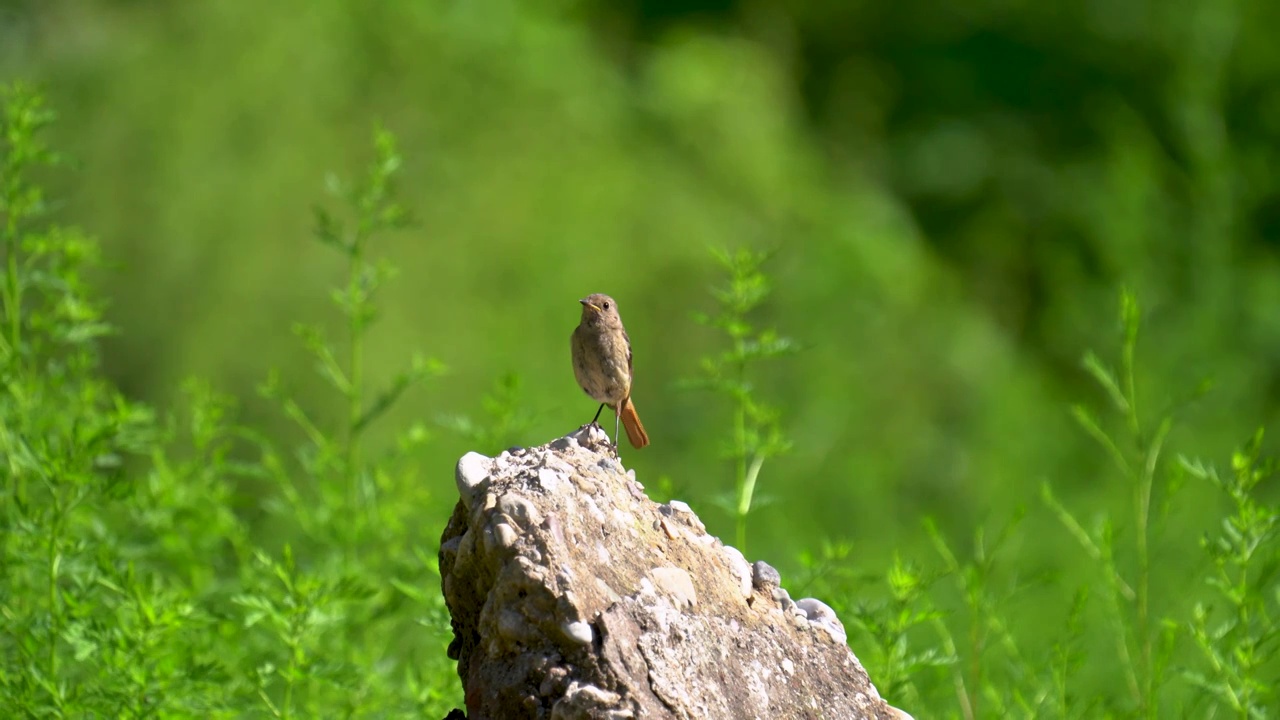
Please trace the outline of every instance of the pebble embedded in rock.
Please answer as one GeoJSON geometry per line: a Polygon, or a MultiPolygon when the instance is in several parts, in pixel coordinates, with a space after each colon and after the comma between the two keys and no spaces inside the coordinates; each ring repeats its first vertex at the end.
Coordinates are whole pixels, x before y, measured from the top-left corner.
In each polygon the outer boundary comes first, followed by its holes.
{"type": "Polygon", "coordinates": [[[809,622],[823,629],[831,636],[832,640],[840,644],[847,644],[847,632],[833,609],[821,601],[814,598],[805,598],[796,602],[797,607],[802,611],[809,622]]]}
{"type": "Polygon", "coordinates": [[[659,511],[664,515],[669,517],[678,518],[681,522],[700,533],[706,534],[706,527],[688,505],[682,501],[673,499],[667,503],[659,506],[659,511]]]}
{"type": "Polygon", "coordinates": [[[562,628],[567,638],[581,645],[591,645],[594,635],[592,628],[588,623],[580,621],[575,621],[564,624],[562,628]]]}
{"type": "Polygon", "coordinates": [[[555,515],[549,515],[544,519],[543,528],[549,533],[551,538],[560,544],[564,544],[565,541],[563,529],[563,525],[555,515]]]}
{"type": "Polygon", "coordinates": [[[490,477],[489,473],[492,465],[492,459],[477,452],[468,452],[458,461],[455,471],[455,479],[460,497],[465,507],[470,510],[475,497],[484,490],[490,477]]]}
{"type": "Polygon", "coordinates": [[[834,610],[821,601],[814,598],[804,598],[795,602],[796,604],[805,614],[806,618],[815,621],[828,620],[839,622],[838,618],[834,610]]]}
{"type": "Polygon", "coordinates": [[[511,609],[505,609],[499,614],[498,621],[496,625],[496,629],[505,639],[512,640],[521,638],[526,633],[526,622],[522,616],[518,611],[511,609]]]}
{"type": "Polygon", "coordinates": [[[574,480],[579,488],[588,495],[596,495],[599,489],[597,484],[584,476],[577,476],[574,480]]]}
{"type": "Polygon", "coordinates": [[[560,473],[549,468],[542,468],[538,470],[537,477],[538,481],[542,488],[552,493],[558,493],[565,483],[565,477],[560,473]]]}
{"type": "Polygon", "coordinates": [[[543,696],[549,696],[553,694],[559,694],[563,692],[565,681],[568,675],[568,670],[562,666],[554,666],[547,670],[546,675],[539,687],[539,693],[543,696]]]}
{"type": "Polygon", "coordinates": [[[616,707],[620,704],[621,696],[617,693],[602,689],[594,685],[576,680],[570,683],[563,697],[552,707],[551,720],[593,720],[597,718],[604,720],[621,720],[635,716],[629,709],[616,707]]]}
{"type": "Polygon", "coordinates": [[[514,493],[508,493],[499,498],[496,506],[499,511],[515,522],[520,529],[527,530],[542,523],[542,515],[530,501],[514,493]]]}
{"type": "Polygon", "coordinates": [[[833,642],[840,645],[846,645],[848,640],[847,635],[842,626],[836,626],[826,623],[816,623],[817,626],[827,632],[833,642]]]}
{"type": "Polygon", "coordinates": [[[653,569],[650,573],[655,587],[673,599],[678,607],[694,607],[697,603],[696,591],[689,573],[682,569],[674,567],[662,567],[653,569]]]}
{"type": "Polygon", "coordinates": [[[770,589],[780,585],[780,574],[777,570],[767,563],[763,561],[757,561],[752,565],[753,573],[752,581],[754,589],[763,590],[770,589]]]}
{"type": "Polygon", "coordinates": [[[741,593],[744,598],[752,596],[752,580],[753,574],[751,566],[746,560],[744,556],[737,548],[730,546],[724,546],[723,550],[735,575],[738,579],[741,593]]]}
{"type": "Polygon", "coordinates": [[[513,548],[518,540],[518,534],[512,526],[504,522],[499,522],[494,527],[494,534],[499,547],[509,549],[513,548]]]}
{"type": "Polygon", "coordinates": [[[461,544],[461,536],[449,539],[440,545],[440,554],[442,558],[446,557],[450,560],[454,560],[458,553],[459,547],[461,544]]]}
{"type": "Polygon", "coordinates": [[[665,518],[658,518],[660,519],[654,524],[659,527],[669,539],[677,539],[679,536],[679,532],[669,524],[665,518]]]}

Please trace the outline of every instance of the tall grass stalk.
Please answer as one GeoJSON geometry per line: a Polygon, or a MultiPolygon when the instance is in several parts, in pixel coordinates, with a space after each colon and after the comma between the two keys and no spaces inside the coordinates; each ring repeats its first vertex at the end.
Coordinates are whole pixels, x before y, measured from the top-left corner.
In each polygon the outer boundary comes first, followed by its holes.
{"type": "Polygon", "coordinates": [[[750,372],[758,363],[794,352],[797,346],[774,330],[757,328],[748,317],[764,303],[770,291],[769,280],[762,267],[768,255],[744,248],[734,252],[718,249],[713,251],[715,259],[728,276],[727,282],[711,291],[720,308],[715,314],[697,314],[694,319],[700,324],[719,330],[727,339],[729,348],[719,354],[702,357],[699,377],[685,381],[684,386],[710,390],[728,401],[731,421],[729,439],[722,452],[733,466],[734,492],[731,497],[720,497],[718,504],[727,509],[734,520],[736,546],[746,552],[748,517],[756,501],[756,487],[765,461],[789,450],[791,444],[782,431],[778,410],[759,399],[750,372]]]}

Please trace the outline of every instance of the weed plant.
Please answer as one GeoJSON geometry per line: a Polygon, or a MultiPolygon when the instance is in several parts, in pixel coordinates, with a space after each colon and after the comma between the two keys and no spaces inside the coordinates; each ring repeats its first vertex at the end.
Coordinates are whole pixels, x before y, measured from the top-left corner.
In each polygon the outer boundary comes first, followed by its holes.
{"type": "MultiPolygon", "coordinates": [[[[316,210],[316,240],[345,260],[345,275],[332,293],[342,333],[332,340],[315,318],[294,330],[343,410],[336,418],[317,414],[281,372],[263,381],[260,394],[295,425],[302,442],[291,447],[237,420],[238,402],[197,379],[186,382],[180,405],[161,411],[129,399],[106,379],[99,364],[99,340],[112,331],[85,277],[100,259],[97,243],[82,231],[59,224],[37,178],[62,164],[42,138],[54,115],[31,87],[11,85],[0,91],[0,384],[0,704],[7,717],[440,717],[460,703],[435,557],[435,528],[420,519],[432,485],[418,475],[414,457],[431,435],[423,423],[398,429],[386,449],[371,446],[367,431],[409,392],[445,370],[437,360],[414,356],[386,388],[371,388],[366,376],[366,335],[377,318],[377,292],[395,273],[376,253],[378,239],[410,222],[394,191],[401,160],[391,133],[376,131],[371,168],[355,182],[329,182],[335,205],[316,210]]],[[[802,554],[791,590],[827,599],[853,630],[850,640],[883,696],[919,717],[1153,718],[1273,716],[1280,673],[1277,629],[1280,510],[1273,503],[1277,463],[1265,454],[1259,430],[1220,468],[1168,447],[1190,398],[1150,413],[1139,401],[1140,307],[1127,292],[1122,298],[1118,371],[1091,353],[1083,361],[1111,407],[1104,413],[1079,405],[1071,413],[1109,461],[1122,503],[1086,512],[1057,495],[1052,478],[1042,484],[1041,503],[957,542],[926,521],[931,557],[860,558],[852,541],[830,542],[802,554]],[[1086,577],[1033,567],[1024,549],[1051,532],[1085,560],[1086,577]],[[1204,533],[1196,544],[1172,536],[1164,526],[1173,511],[1196,516],[1204,533]],[[1158,558],[1187,551],[1200,553],[1199,563],[1178,563],[1178,578],[1158,558]],[[1027,605],[1056,622],[1027,623],[1027,605]]],[[[720,309],[696,319],[728,342],[686,386],[713,391],[727,407],[725,455],[734,491],[722,498],[744,550],[764,463],[789,448],[778,409],[760,398],[751,380],[760,363],[794,351],[795,343],[751,320],[769,294],[764,254],[741,249],[716,254],[728,282],[712,292],[720,309]]],[[[443,424],[495,452],[523,437],[530,418],[520,411],[521,381],[514,374],[498,381],[480,421],[441,413],[443,424]]]]}
{"type": "MultiPolygon", "coordinates": [[[[1262,485],[1275,479],[1276,461],[1263,456],[1261,429],[1233,454],[1227,471],[1180,455],[1170,462],[1167,441],[1181,411],[1208,389],[1206,384],[1149,418],[1139,412],[1137,362],[1141,312],[1134,296],[1126,291],[1119,304],[1122,330],[1119,371],[1114,373],[1096,354],[1087,353],[1082,364],[1103,390],[1116,418],[1105,418],[1080,404],[1070,409],[1082,430],[1095,439],[1112,465],[1128,502],[1084,515],[1058,498],[1050,481],[1042,483],[1043,511],[1033,531],[1026,530],[1025,514],[1015,515],[989,541],[983,528],[976,528],[969,555],[963,557],[929,520],[924,525],[937,551],[936,560],[894,561],[882,577],[882,600],[857,602],[849,615],[858,631],[850,638],[885,697],[920,716],[947,717],[1096,718],[1269,717],[1274,715],[1280,672],[1280,634],[1277,630],[1280,508],[1263,500],[1262,485]],[[1016,550],[1055,520],[1087,560],[1093,576],[1074,588],[1059,574],[1035,573],[1016,550]],[[1152,558],[1174,556],[1186,545],[1162,527],[1173,509],[1198,515],[1205,532],[1198,545],[1204,556],[1199,576],[1175,576],[1152,558]],[[1062,623],[1048,625],[1023,623],[1028,597],[1048,598],[1062,623]],[[1217,490],[1223,504],[1197,502],[1187,490],[1194,481],[1217,490]],[[1156,587],[1179,589],[1175,595],[1157,595],[1156,587]],[[1151,509],[1158,495],[1162,511],[1151,509]]],[[[872,580],[832,571],[850,549],[841,545],[818,556],[801,556],[809,583],[824,591],[866,597],[872,580]]]]}
{"type": "Polygon", "coordinates": [[[303,444],[289,449],[235,421],[236,402],[196,380],[187,384],[183,409],[163,414],[128,399],[102,377],[96,341],[111,330],[83,277],[99,256],[91,237],[55,223],[35,173],[59,163],[41,134],[55,118],[32,88],[12,85],[0,97],[0,244],[4,249],[3,334],[0,345],[0,464],[3,474],[0,526],[0,701],[8,717],[331,717],[442,716],[458,702],[452,663],[444,656],[448,630],[435,561],[434,529],[418,521],[428,496],[413,467],[414,450],[429,437],[421,424],[402,429],[390,450],[372,454],[363,441],[366,432],[407,390],[442,371],[440,363],[416,357],[388,388],[371,390],[364,377],[364,335],[376,318],[375,290],[393,274],[389,265],[373,260],[376,237],[403,226],[408,215],[395,199],[393,179],[401,163],[391,133],[375,133],[376,158],[367,174],[355,184],[329,183],[349,219],[327,209],[317,210],[316,238],[346,258],[347,276],[332,295],[347,331],[339,344],[330,342],[316,324],[298,324],[296,332],[347,410],[341,418],[314,417],[294,398],[280,373],[262,383],[263,394],[300,427],[303,444]],[[246,520],[250,516],[287,540],[266,546],[246,520]],[[261,506],[248,506],[250,489],[261,506]]]}
{"type": "Polygon", "coordinates": [[[711,294],[720,307],[715,314],[700,313],[693,317],[699,324],[720,331],[728,342],[728,348],[718,354],[701,358],[699,375],[681,383],[684,388],[709,390],[724,400],[729,408],[729,437],[721,445],[721,455],[731,463],[734,482],[733,495],[717,495],[715,501],[734,519],[736,547],[745,552],[747,540],[747,519],[752,510],[759,507],[756,488],[764,462],[788,450],[791,444],[782,431],[778,409],[759,398],[752,381],[751,371],[758,363],[796,351],[795,343],[770,328],[757,328],[748,316],[766,300],[770,289],[769,280],[762,267],[768,255],[744,248],[734,251],[714,249],[714,258],[728,276],[724,285],[712,289],[711,294]]]}

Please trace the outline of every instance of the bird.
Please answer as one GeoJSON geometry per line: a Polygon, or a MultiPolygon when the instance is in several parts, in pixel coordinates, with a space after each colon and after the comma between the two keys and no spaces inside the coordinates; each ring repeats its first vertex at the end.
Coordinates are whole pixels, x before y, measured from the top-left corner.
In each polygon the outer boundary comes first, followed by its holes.
{"type": "Polygon", "coordinates": [[[582,306],[581,321],[570,336],[574,372],[578,383],[587,395],[601,404],[591,424],[596,424],[600,414],[606,405],[616,413],[614,447],[616,448],[619,424],[625,429],[630,443],[638,450],[650,444],[631,397],[633,371],[631,343],[622,322],[616,301],[608,295],[596,293],[579,300],[582,306]]]}

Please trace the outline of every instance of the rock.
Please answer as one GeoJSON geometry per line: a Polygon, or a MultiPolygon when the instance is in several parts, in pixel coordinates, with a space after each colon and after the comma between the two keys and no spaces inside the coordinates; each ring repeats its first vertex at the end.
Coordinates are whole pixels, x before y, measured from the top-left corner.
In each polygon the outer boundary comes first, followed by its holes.
{"type": "Polygon", "coordinates": [[[654,584],[658,590],[665,592],[678,607],[694,607],[697,603],[696,591],[690,576],[686,571],[675,567],[660,567],[652,570],[651,575],[654,584]]]}
{"type": "Polygon", "coordinates": [[[777,570],[767,563],[763,561],[757,561],[752,565],[753,571],[752,583],[755,589],[763,591],[770,591],[775,588],[779,587],[781,580],[780,574],[777,570]]]}
{"type": "Polygon", "coordinates": [[[739,582],[740,591],[745,599],[751,597],[753,588],[753,572],[751,566],[740,551],[736,548],[731,546],[723,546],[722,551],[728,559],[731,567],[739,582]]]}
{"type": "Polygon", "coordinates": [[[821,601],[814,598],[804,598],[794,603],[808,621],[827,632],[834,641],[844,645],[847,641],[847,634],[841,622],[833,609],[821,601]]]}
{"type": "Polygon", "coordinates": [[[566,637],[581,645],[588,645],[594,640],[594,633],[590,625],[581,621],[568,622],[564,627],[566,637]]]}
{"type": "Polygon", "coordinates": [[[844,628],[830,607],[811,597],[792,603],[776,570],[762,561],[750,566],[742,553],[710,536],[689,505],[676,501],[661,506],[648,499],[634,475],[619,464],[615,450],[598,428],[587,426],[550,444],[489,458],[470,452],[459,461],[456,474],[460,500],[442,535],[439,559],[442,585],[455,636],[447,654],[456,660],[468,707],[450,713],[450,719],[747,718],[801,718],[884,719],[910,717],[884,703],[844,640],[844,628]]]}
{"type": "Polygon", "coordinates": [[[455,470],[455,479],[462,503],[469,507],[474,498],[482,491],[484,485],[489,479],[488,469],[493,465],[493,460],[475,452],[469,452],[460,459],[455,470]]]}

